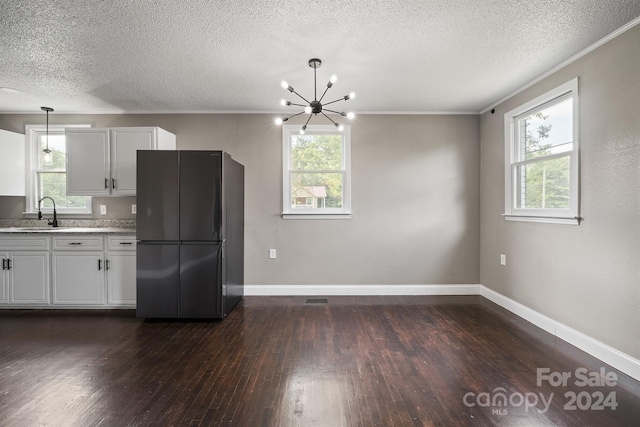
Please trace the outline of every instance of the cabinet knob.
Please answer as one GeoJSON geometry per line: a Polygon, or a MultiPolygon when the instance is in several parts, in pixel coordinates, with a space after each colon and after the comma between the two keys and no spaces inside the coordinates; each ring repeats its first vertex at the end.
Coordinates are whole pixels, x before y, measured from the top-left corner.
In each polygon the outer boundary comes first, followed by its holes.
{"type": "Polygon", "coordinates": [[[112,178],[112,188],[115,189],[116,189],[116,182],[115,178],[112,178]]]}
{"type": "Polygon", "coordinates": [[[100,258],[98,261],[98,270],[100,271],[102,268],[102,261],[100,258]]]}

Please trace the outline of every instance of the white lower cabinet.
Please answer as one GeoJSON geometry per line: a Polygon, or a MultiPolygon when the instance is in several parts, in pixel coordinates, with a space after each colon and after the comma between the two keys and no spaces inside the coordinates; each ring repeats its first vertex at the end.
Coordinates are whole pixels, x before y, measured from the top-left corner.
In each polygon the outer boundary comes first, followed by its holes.
{"type": "Polygon", "coordinates": [[[134,305],[136,302],[136,241],[133,236],[107,236],[107,257],[107,303],[111,305],[134,305]]]}
{"type": "Polygon", "coordinates": [[[0,253],[0,258],[2,262],[2,269],[0,273],[0,304],[6,304],[8,301],[7,282],[8,284],[8,273],[5,273],[6,269],[6,260],[9,258],[8,253],[0,253]]]}
{"type": "Polygon", "coordinates": [[[9,257],[10,264],[8,286],[9,284],[9,304],[49,304],[49,252],[25,252],[23,253],[12,253],[9,257]]]}
{"type": "Polygon", "coordinates": [[[104,236],[53,236],[52,268],[53,276],[52,284],[54,305],[101,305],[105,304],[115,306],[134,305],[136,293],[136,269],[135,236],[107,236],[107,249],[104,248],[104,236]]]}
{"type": "Polygon", "coordinates": [[[99,252],[89,251],[85,252],[52,252],[53,304],[72,305],[78,304],[83,305],[104,304],[104,252],[99,252]]]}
{"type": "Polygon", "coordinates": [[[97,235],[72,236],[68,235],[52,236],[52,292],[54,305],[104,305],[105,264],[104,257],[104,237],[97,235]]]}
{"type": "Polygon", "coordinates": [[[0,305],[48,305],[50,301],[49,282],[49,274],[50,270],[48,245],[49,241],[47,237],[20,236],[0,239],[0,257],[2,261],[2,269],[0,273],[0,305]]]}
{"type": "Polygon", "coordinates": [[[2,269],[0,273],[0,307],[30,307],[45,306],[98,308],[121,307],[134,307],[136,303],[136,241],[134,235],[107,235],[91,234],[79,235],[58,233],[34,236],[26,234],[0,234],[0,258],[2,262],[2,269]]]}
{"type": "Polygon", "coordinates": [[[49,252],[10,252],[0,254],[2,261],[2,273],[0,276],[0,303],[19,304],[49,304],[49,252]]]}

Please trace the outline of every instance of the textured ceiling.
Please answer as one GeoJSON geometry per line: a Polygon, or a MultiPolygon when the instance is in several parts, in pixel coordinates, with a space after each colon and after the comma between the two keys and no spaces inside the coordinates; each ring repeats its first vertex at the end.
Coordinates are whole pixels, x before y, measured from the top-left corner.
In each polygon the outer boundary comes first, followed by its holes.
{"type": "Polygon", "coordinates": [[[354,91],[358,97],[335,107],[360,112],[478,112],[640,16],[639,0],[288,0],[191,0],[185,1],[3,0],[0,16],[0,86],[21,90],[20,94],[0,92],[0,112],[39,112],[42,105],[53,107],[56,112],[204,112],[221,111],[260,112],[289,111],[278,104],[281,98],[293,99],[279,85],[284,78],[304,96],[313,97],[313,72],[306,62],[314,56],[324,61],[318,72],[319,91],[333,73],[340,78],[326,97],[334,99],[354,91]]]}

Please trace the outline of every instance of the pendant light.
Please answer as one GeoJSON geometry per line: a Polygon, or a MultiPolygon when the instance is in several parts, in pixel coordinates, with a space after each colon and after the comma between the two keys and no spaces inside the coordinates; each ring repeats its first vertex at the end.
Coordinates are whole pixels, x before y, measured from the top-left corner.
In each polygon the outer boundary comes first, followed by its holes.
{"type": "Polygon", "coordinates": [[[43,163],[49,165],[52,163],[52,151],[49,147],[49,113],[55,110],[49,107],[42,106],[41,110],[46,112],[46,148],[43,149],[44,156],[43,157],[43,163]]]}
{"type": "Polygon", "coordinates": [[[308,66],[314,70],[314,97],[313,101],[309,101],[301,95],[291,86],[285,81],[282,82],[282,87],[292,93],[296,95],[303,100],[305,104],[294,103],[283,99],[280,104],[283,106],[292,106],[303,107],[303,111],[287,117],[278,117],[275,122],[279,125],[293,117],[303,114],[308,114],[309,116],[306,122],[300,129],[300,134],[304,134],[310,120],[313,115],[323,114],[340,132],[344,129],[343,125],[335,121],[325,113],[327,112],[352,119],[356,116],[351,112],[348,113],[332,110],[325,107],[329,105],[341,101],[346,101],[355,97],[355,93],[352,92],[333,101],[322,103],[324,96],[337,80],[336,75],[332,75],[326,87],[319,100],[317,97],[317,91],[316,70],[321,67],[322,61],[317,58],[313,58],[308,61],[308,66]]]}

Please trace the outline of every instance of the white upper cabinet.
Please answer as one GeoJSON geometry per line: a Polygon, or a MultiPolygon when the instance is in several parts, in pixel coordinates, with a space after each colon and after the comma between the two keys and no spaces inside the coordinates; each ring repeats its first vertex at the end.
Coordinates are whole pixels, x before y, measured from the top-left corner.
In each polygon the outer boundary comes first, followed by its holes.
{"type": "Polygon", "coordinates": [[[0,196],[25,196],[25,137],[24,135],[4,130],[0,130],[0,196]]]}
{"type": "Polygon", "coordinates": [[[110,196],[111,176],[109,130],[101,128],[89,128],[87,129],[66,129],[65,135],[67,162],[67,194],[72,195],[110,196]]]}
{"type": "Polygon", "coordinates": [[[176,136],[160,128],[154,127],[130,127],[128,128],[106,128],[66,129],[67,159],[67,194],[72,195],[97,196],[136,196],[136,150],[176,150],[176,136]]]}

